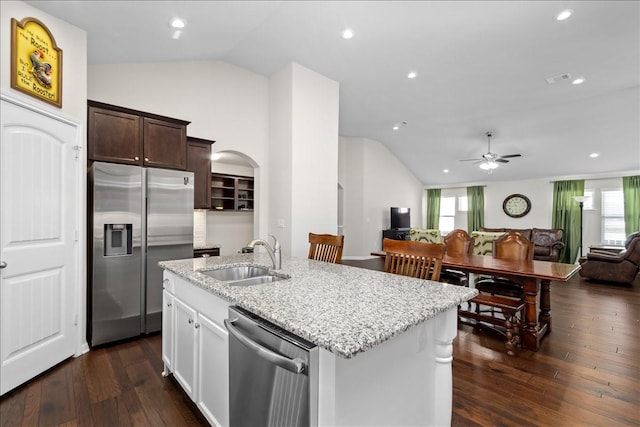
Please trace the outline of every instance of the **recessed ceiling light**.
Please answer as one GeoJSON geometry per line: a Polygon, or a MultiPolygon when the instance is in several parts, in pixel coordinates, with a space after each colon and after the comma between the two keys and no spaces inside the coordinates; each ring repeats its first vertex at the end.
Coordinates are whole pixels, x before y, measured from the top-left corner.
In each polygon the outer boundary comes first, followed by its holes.
{"type": "Polygon", "coordinates": [[[448,173],[450,171],[448,169],[444,169],[443,171],[444,173],[448,173]]]}
{"type": "Polygon", "coordinates": [[[587,80],[583,77],[579,77],[575,79],[572,82],[573,85],[578,85],[583,83],[587,80]]]}
{"type": "Polygon", "coordinates": [[[394,125],[392,129],[394,130],[398,130],[399,128],[399,126],[398,125],[394,125]]]}
{"type": "Polygon", "coordinates": [[[354,35],[354,33],[352,29],[346,28],[342,33],[342,37],[345,39],[351,39],[354,35]]]}
{"type": "Polygon", "coordinates": [[[595,158],[599,157],[599,153],[591,153],[590,152],[589,157],[594,158],[595,158]]]}
{"type": "Polygon", "coordinates": [[[563,21],[567,19],[572,16],[573,12],[571,9],[566,9],[557,14],[555,19],[558,21],[563,21]]]}
{"type": "Polygon", "coordinates": [[[417,77],[417,73],[413,71],[412,71],[408,73],[407,77],[410,79],[415,79],[413,78],[417,77]]]}
{"type": "Polygon", "coordinates": [[[183,20],[179,18],[175,18],[171,23],[171,26],[174,28],[180,29],[185,27],[185,24],[183,20]]]}

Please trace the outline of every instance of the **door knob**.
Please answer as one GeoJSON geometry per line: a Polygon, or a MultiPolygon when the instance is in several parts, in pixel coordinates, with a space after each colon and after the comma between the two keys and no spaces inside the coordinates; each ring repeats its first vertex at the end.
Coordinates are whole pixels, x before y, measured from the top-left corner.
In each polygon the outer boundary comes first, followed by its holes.
{"type": "Polygon", "coordinates": [[[7,267],[7,263],[3,261],[0,261],[0,269],[3,269],[7,267]]]}

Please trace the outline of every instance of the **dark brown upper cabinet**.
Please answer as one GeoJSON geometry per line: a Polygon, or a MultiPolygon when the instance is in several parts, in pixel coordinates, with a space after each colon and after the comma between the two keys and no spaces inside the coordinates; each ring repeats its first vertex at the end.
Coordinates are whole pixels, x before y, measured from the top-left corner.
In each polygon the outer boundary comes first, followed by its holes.
{"type": "Polygon", "coordinates": [[[194,209],[211,209],[211,146],[215,141],[200,139],[199,138],[187,137],[187,170],[194,173],[194,209]]]}
{"type": "Polygon", "coordinates": [[[186,170],[187,166],[187,156],[186,127],[190,122],[157,115],[94,101],[88,101],[88,159],[92,160],[152,167],[186,170]]]}

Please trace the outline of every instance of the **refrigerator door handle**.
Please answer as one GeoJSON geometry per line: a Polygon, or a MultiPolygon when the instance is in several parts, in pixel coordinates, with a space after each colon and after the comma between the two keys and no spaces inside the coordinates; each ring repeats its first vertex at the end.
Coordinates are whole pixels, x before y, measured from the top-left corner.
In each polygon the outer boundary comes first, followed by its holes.
{"type": "Polygon", "coordinates": [[[303,360],[299,358],[290,359],[267,348],[253,341],[240,332],[233,324],[237,319],[224,319],[224,324],[230,334],[234,337],[241,343],[254,352],[259,356],[267,361],[295,374],[301,374],[305,372],[306,366],[303,360]]]}

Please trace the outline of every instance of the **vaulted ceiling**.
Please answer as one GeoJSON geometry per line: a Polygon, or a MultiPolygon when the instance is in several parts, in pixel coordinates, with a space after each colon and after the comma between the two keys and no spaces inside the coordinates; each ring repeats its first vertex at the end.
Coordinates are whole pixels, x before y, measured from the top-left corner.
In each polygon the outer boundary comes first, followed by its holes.
{"type": "Polygon", "coordinates": [[[640,2],[634,1],[181,1],[26,1],[32,5],[87,31],[89,64],[163,61],[222,60],[267,76],[293,61],[340,83],[340,135],[364,137],[384,143],[426,186],[599,174],[640,170],[640,2]],[[522,154],[489,174],[473,163],[458,160],[479,158],[487,152],[487,131],[492,131],[491,152],[501,155],[522,154]],[[177,16],[187,23],[177,40],[169,23],[177,16]],[[566,7],[574,11],[569,19],[559,22],[554,17],[566,7]],[[550,85],[545,79],[565,74],[571,76],[550,85]],[[340,37],[344,28],[351,28],[355,36],[347,40],[340,37]],[[576,77],[585,77],[584,84],[571,84],[576,77]],[[411,70],[418,74],[413,80],[406,77],[411,70]]]}

